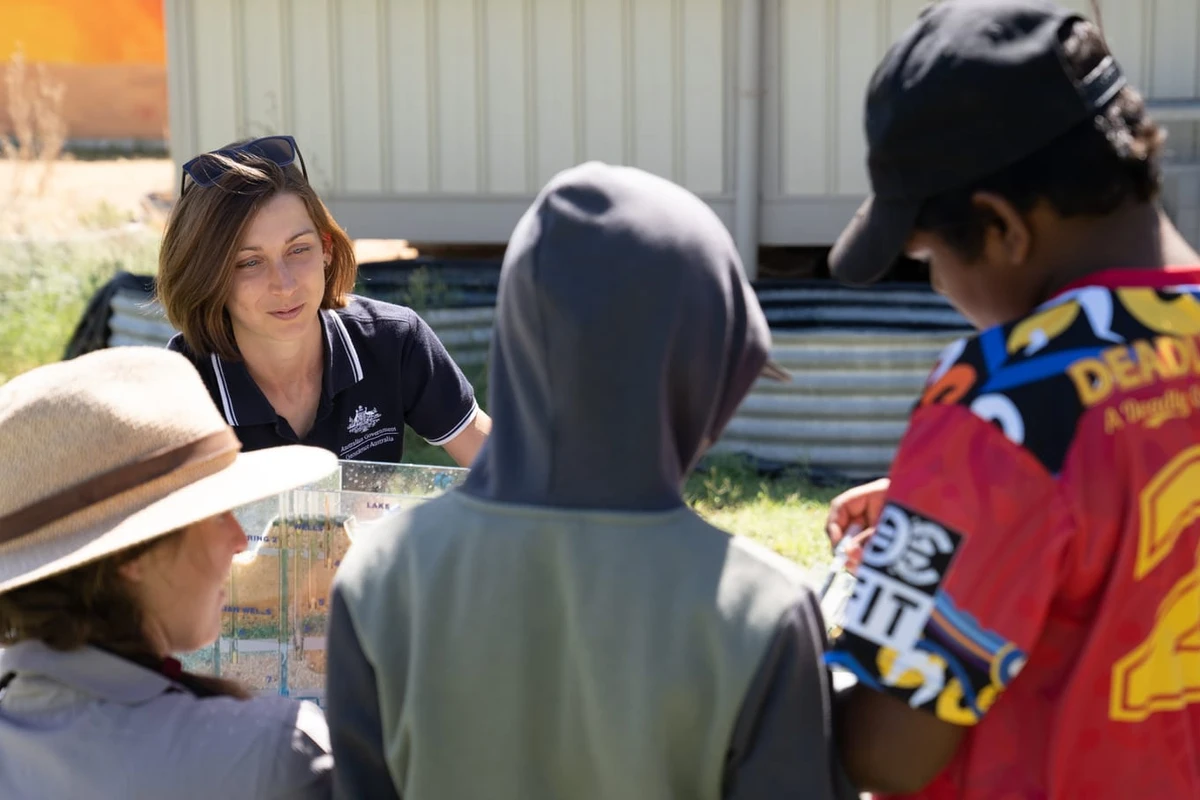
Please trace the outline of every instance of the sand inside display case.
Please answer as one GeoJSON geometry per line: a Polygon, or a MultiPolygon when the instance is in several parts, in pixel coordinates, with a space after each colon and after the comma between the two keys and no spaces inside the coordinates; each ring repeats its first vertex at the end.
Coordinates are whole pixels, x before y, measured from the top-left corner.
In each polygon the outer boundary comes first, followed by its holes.
{"type": "Polygon", "coordinates": [[[370,535],[369,523],[384,515],[428,500],[463,481],[466,469],[362,462],[340,462],[337,472],[322,481],[237,509],[235,513],[247,534],[248,550],[236,556],[227,588],[220,638],[212,646],[179,656],[187,669],[237,679],[259,694],[276,694],[312,700],[323,706],[329,593],[335,572],[357,535],[370,535]]]}

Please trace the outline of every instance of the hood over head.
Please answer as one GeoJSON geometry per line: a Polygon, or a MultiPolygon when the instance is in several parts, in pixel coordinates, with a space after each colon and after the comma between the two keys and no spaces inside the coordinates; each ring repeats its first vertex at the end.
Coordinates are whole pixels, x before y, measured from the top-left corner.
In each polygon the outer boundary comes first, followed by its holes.
{"type": "Polygon", "coordinates": [[[704,202],[680,186],[637,169],[589,162],[554,176],[520,220],[510,240],[501,272],[489,371],[489,409],[494,425],[463,490],[487,500],[549,507],[630,510],[664,510],[682,505],[682,484],[701,455],[720,434],[768,361],[769,328],[725,226],[704,202]]]}

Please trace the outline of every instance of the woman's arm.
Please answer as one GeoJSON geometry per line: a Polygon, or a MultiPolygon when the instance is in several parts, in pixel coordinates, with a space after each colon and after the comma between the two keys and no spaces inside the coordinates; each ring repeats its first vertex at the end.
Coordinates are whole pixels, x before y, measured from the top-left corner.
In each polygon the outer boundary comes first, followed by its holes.
{"type": "Polygon", "coordinates": [[[489,416],[480,409],[472,421],[452,439],[444,444],[443,448],[460,467],[469,467],[472,463],[491,431],[492,422],[489,416]]]}

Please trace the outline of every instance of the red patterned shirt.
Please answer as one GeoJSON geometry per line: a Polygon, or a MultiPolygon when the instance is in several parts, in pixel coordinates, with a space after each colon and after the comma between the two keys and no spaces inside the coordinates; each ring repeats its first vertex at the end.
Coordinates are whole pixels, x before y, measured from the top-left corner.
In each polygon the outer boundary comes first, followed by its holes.
{"type": "Polygon", "coordinates": [[[950,765],[918,796],[926,798],[1200,798],[1200,269],[1112,270],[1073,286],[1021,321],[984,331],[949,348],[931,375],[893,464],[887,504],[864,556],[843,627],[828,662],[854,671],[860,682],[970,729],[950,765]]]}

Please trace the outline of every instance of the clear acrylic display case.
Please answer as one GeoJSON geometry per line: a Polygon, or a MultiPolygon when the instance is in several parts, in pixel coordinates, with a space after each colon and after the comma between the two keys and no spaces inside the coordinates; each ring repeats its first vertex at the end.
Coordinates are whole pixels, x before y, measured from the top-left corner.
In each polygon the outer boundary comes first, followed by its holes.
{"type": "Polygon", "coordinates": [[[280,694],[323,704],[328,603],[333,576],[362,525],[380,516],[427,500],[462,482],[466,469],[342,461],[334,474],[319,482],[237,509],[235,513],[247,534],[249,548],[235,559],[227,590],[220,637],[212,646],[180,656],[186,670],[235,678],[260,694],[280,694]]]}

